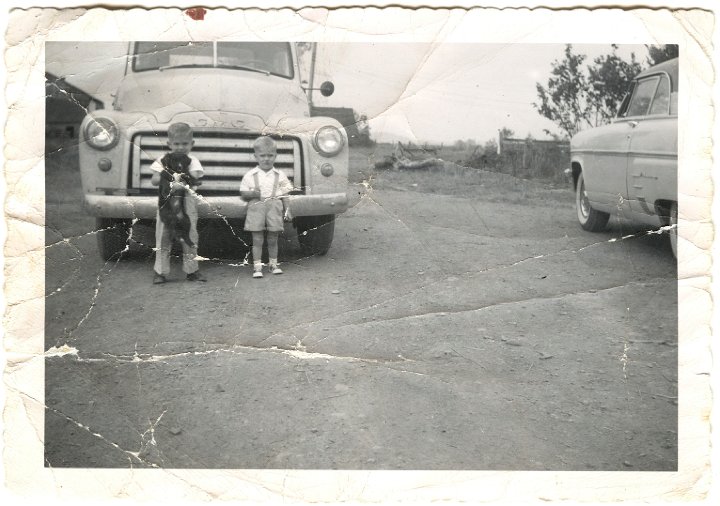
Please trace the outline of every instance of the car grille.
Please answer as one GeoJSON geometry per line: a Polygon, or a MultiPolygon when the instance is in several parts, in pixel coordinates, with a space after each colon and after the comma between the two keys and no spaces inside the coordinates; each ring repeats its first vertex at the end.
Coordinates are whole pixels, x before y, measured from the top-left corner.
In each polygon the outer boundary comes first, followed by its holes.
{"type": "MultiPolygon", "coordinates": [[[[204,169],[204,176],[197,192],[204,196],[221,195],[238,195],[241,179],[246,173],[257,165],[252,144],[259,134],[247,134],[225,131],[196,129],[193,134],[194,144],[192,155],[198,158],[204,169]]],[[[151,182],[152,172],[150,168],[154,160],[159,159],[167,153],[167,134],[155,132],[137,132],[132,139],[131,166],[128,184],[129,192],[143,194],[156,194],[158,189],[151,182]]],[[[277,157],[275,163],[276,168],[283,171],[296,188],[301,188],[302,162],[301,143],[295,138],[275,138],[277,145],[277,157]]]]}

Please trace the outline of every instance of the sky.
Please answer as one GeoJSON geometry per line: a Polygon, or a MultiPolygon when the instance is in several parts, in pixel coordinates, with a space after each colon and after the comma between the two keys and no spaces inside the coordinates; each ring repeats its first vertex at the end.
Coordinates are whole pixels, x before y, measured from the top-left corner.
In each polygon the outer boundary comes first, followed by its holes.
{"type": "MultiPolygon", "coordinates": [[[[368,115],[372,138],[381,142],[398,140],[450,144],[458,140],[472,139],[481,144],[496,137],[499,129],[508,127],[519,137],[530,135],[539,139],[546,138],[545,130],[562,133],[552,122],[542,117],[532,105],[537,101],[536,83],[547,84],[552,62],[563,58],[564,44],[368,43],[327,43],[318,45],[315,85],[327,79],[335,84],[335,94],[326,98],[315,92],[313,98],[316,106],[352,107],[357,113],[368,115]]],[[[66,77],[67,81],[107,102],[123,74],[127,43],[49,42],[46,46],[46,71],[66,77]]],[[[573,44],[574,52],[587,55],[586,63],[612,49],[608,44],[597,45],[573,44]]],[[[618,54],[629,61],[631,52],[644,65],[647,51],[644,45],[619,45],[618,54]]]]}

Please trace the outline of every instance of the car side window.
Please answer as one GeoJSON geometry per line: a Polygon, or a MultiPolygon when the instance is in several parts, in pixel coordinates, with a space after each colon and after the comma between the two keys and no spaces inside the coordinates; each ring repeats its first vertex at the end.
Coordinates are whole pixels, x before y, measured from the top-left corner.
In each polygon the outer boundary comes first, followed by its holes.
{"type": "Polygon", "coordinates": [[[634,90],[626,116],[628,117],[643,116],[647,114],[658,83],[658,78],[656,77],[643,80],[638,83],[634,90]]]}
{"type": "Polygon", "coordinates": [[[666,76],[662,76],[658,85],[649,113],[649,115],[667,115],[669,111],[670,95],[670,87],[669,80],[666,76]]]}

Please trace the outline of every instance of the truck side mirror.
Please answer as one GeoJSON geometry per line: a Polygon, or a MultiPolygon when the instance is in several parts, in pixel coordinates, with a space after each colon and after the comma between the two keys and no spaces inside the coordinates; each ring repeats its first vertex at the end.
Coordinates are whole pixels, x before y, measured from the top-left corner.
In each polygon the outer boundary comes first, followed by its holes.
{"type": "Polygon", "coordinates": [[[320,91],[322,95],[326,97],[331,96],[334,92],[334,85],[331,81],[326,81],[321,84],[320,91]]]}

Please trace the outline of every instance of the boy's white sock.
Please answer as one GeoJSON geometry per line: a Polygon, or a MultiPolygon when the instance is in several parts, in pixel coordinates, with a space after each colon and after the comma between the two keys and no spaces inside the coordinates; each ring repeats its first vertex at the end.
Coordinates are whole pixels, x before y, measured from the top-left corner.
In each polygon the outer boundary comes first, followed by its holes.
{"type": "Polygon", "coordinates": [[[277,258],[273,259],[274,258],[269,258],[269,265],[272,266],[277,266],[277,258]]]}
{"type": "Polygon", "coordinates": [[[262,270],[262,262],[260,261],[254,261],[254,270],[262,270]]]}

